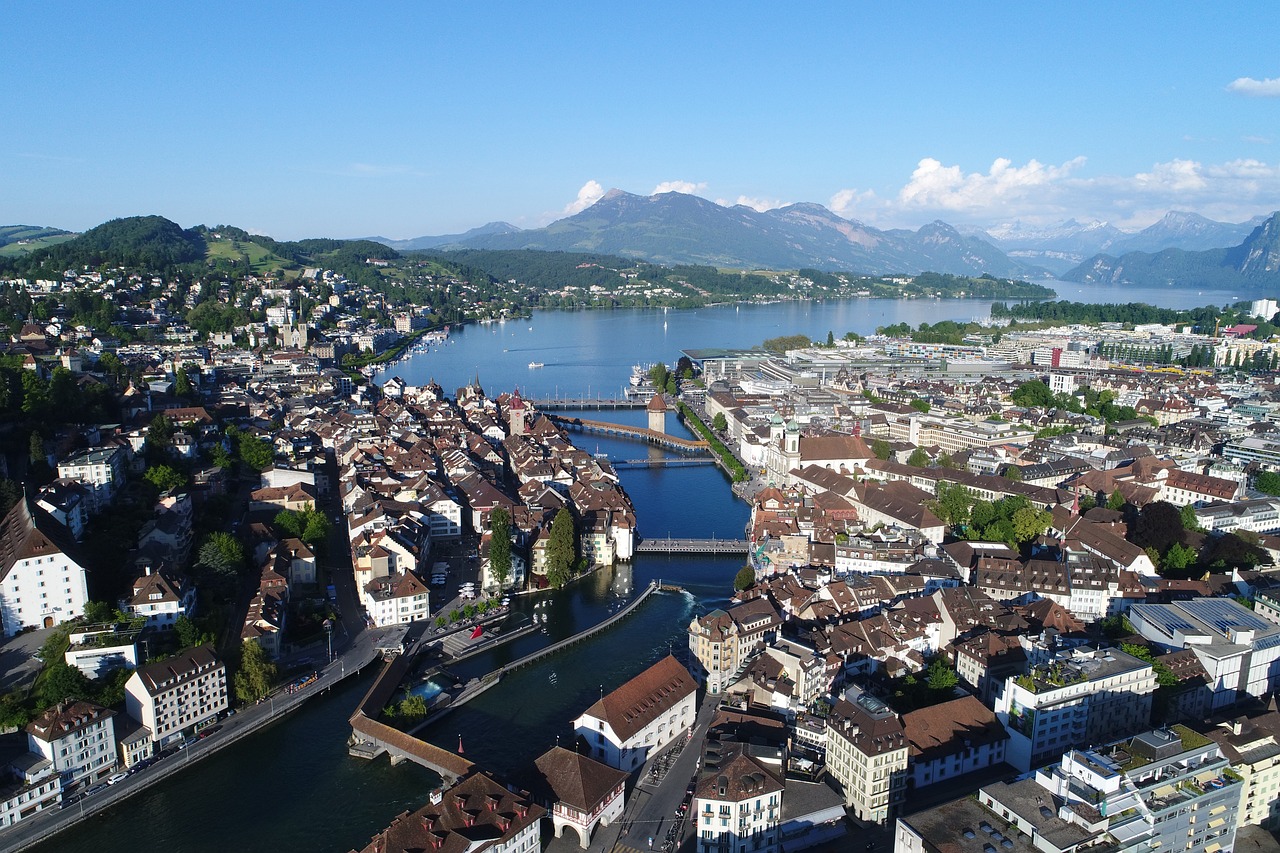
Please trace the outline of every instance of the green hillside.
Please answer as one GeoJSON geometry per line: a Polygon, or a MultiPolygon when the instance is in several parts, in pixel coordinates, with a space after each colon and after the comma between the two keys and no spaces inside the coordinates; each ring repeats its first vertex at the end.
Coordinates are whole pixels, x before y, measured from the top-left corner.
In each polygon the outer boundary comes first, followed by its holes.
{"type": "Polygon", "coordinates": [[[0,257],[15,257],[22,256],[43,248],[67,241],[78,235],[61,229],[38,226],[14,225],[12,226],[0,226],[0,257]]]}

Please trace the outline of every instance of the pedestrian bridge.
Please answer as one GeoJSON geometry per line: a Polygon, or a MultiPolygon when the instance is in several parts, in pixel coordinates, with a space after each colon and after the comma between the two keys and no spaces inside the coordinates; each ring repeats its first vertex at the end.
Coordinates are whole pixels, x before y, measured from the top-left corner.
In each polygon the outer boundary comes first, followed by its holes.
{"type": "Polygon", "coordinates": [[[545,416],[558,425],[572,431],[594,432],[598,434],[622,436],[646,441],[666,448],[689,453],[710,453],[710,444],[704,440],[688,440],[646,428],[551,414],[545,416]]]}
{"type": "Polygon", "coordinates": [[[652,539],[644,538],[636,545],[635,551],[639,553],[718,554],[746,554],[749,550],[749,543],[745,540],[710,538],[712,539],[666,538],[652,539]]]}
{"type": "Polygon", "coordinates": [[[395,764],[403,760],[409,760],[426,767],[439,774],[447,785],[469,773],[474,765],[461,756],[422,740],[379,721],[378,717],[391,700],[417,655],[412,653],[398,656],[387,663],[349,720],[352,730],[350,752],[361,757],[373,758],[386,752],[395,764]]]}

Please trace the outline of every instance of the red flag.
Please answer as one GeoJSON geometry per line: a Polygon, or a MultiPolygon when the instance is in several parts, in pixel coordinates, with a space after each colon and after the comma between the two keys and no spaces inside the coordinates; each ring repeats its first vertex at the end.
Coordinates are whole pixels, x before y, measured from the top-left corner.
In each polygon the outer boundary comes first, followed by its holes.
{"type": "Polygon", "coordinates": [[[471,639],[477,639],[482,635],[483,629],[481,625],[477,625],[474,629],[471,635],[471,639]]]}
{"type": "Polygon", "coordinates": [[[459,755],[464,754],[463,744],[461,735],[459,735],[458,753],[459,755]]]}

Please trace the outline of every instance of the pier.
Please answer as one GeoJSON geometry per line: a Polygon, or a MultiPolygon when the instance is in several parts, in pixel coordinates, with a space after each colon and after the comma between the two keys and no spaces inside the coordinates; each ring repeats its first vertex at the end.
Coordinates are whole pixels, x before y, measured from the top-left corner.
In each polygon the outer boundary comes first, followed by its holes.
{"type": "Polygon", "coordinates": [[[719,554],[748,554],[750,544],[745,540],[712,538],[708,539],[673,538],[647,539],[641,539],[634,549],[638,553],[719,554]]]}
{"type": "Polygon", "coordinates": [[[548,414],[548,418],[558,425],[569,430],[627,437],[645,441],[669,449],[687,453],[710,453],[710,444],[704,440],[687,440],[643,427],[637,427],[579,418],[570,418],[558,415],[548,414]]]}

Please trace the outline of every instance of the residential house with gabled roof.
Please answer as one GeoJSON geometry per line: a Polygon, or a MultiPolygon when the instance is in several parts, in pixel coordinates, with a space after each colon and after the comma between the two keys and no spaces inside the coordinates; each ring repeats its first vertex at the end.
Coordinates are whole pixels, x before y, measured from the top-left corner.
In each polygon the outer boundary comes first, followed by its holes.
{"type": "Polygon", "coordinates": [[[673,656],[669,655],[603,697],[575,720],[575,731],[590,751],[591,757],[624,771],[633,771],[677,737],[685,734],[693,724],[696,712],[696,680],[673,656]]]}
{"type": "Polygon", "coordinates": [[[778,853],[782,849],[780,829],[786,784],[780,769],[760,760],[746,743],[722,739],[713,753],[709,747],[695,785],[692,812],[698,853],[778,853]]]}
{"type": "Polygon", "coordinates": [[[429,591],[427,586],[412,569],[406,570],[370,580],[362,590],[362,599],[371,620],[376,627],[384,627],[397,624],[406,624],[419,619],[426,619],[429,614],[429,591]]]}
{"type": "Polygon", "coordinates": [[[179,616],[191,616],[194,611],[196,600],[196,585],[146,564],[143,574],[132,583],[130,596],[121,602],[121,610],[131,615],[146,618],[148,627],[160,630],[170,630],[179,616]]]}

